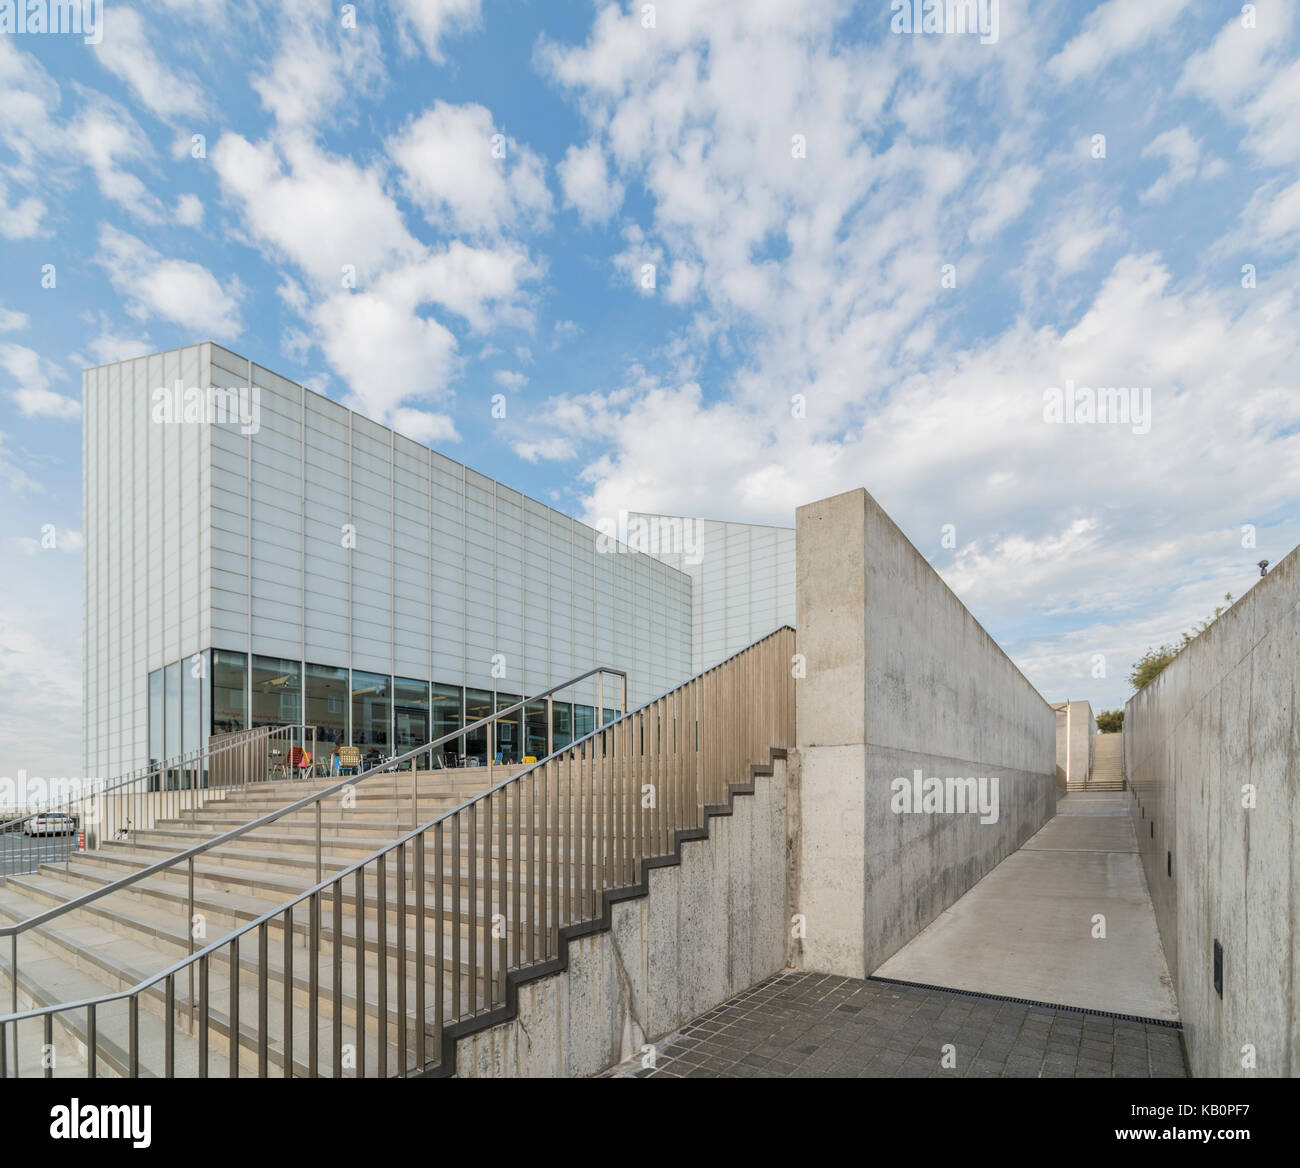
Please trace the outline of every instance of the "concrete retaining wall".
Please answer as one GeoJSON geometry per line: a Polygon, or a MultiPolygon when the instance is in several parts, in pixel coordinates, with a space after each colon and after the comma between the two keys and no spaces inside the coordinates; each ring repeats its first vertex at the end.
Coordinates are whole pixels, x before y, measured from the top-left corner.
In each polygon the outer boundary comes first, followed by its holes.
{"type": "Polygon", "coordinates": [[[709,839],[682,844],[681,864],[651,870],[648,896],[614,904],[611,929],[570,943],[568,970],[531,982],[519,989],[517,1018],[458,1042],[456,1075],[466,1077],[585,1076],[602,1071],[785,966],[788,925],[786,857],[787,763],[776,759],[773,776],[756,778],[754,795],[736,795],[732,815],[709,818],[709,839]]]}
{"type": "Polygon", "coordinates": [[[1084,700],[1055,703],[1057,743],[1056,751],[1057,783],[1058,792],[1065,792],[1068,783],[1080,784],[1088,779],[1092,768],[1097,725],[1090,703],[1084,700]]]}
{"type": "Polygon", "coordinates": [[[1300,1024],[1295,1009],[1300,969],[1300,721],[1296,709],[1300,683],[1300,555],[1293,551],[1126,704],[1123,739],[1133,818],[1165,952],[1177,993],[1191,1068],[1195,1076],[1300,1075],[1300,1024]],[[1223,946],[1223,998],[1213,986],[1214,941],[1223,946]],[[1255,1048],[1255,1070],[1242,1066],[1246,1046],[1255,1048]],[[1244,806],[1251,787],[1255,808],[1244,806]]]}
{"type": "Polygon", "coordinates": [[[807,923],[797,959],[806,968],[857,977],[867,976],[1056,813],[1056,734],[1053,710],[868,494],[860,489],[800,508],[797,514],[797,650],[805,658],[807,675],[795,687],[801,775],[794,827],[799,846],[791,902],[807,923]],[[924,778],[997,778],[999,818],[992,824],[966,813],[895,813],[891,783],[920,769],[924,778]]]}

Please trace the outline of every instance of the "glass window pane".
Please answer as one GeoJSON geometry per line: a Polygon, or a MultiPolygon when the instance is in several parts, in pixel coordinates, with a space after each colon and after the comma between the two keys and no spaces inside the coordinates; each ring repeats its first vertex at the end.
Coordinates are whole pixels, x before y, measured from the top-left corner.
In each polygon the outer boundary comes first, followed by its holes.
{"type": "MultiPolygon", "coordinates": [[[[432,691],[433,725],[432,732],[434,738],[440,738],[462,727],[462,692],[460,687],[440,684],[433,684],[432,691]]],[[[449,765],[451,760],[448,756],[460,756],[460,744],[456,739],[434,749],[433,754],[449,765]]]]}
{"type": "Polygon", "coordinates": [[[526,755],[541,759],[547,756],[547,747],[546,702],[542,700],[528,703],[526,710],[526,755]]]}
{"type": "MultiPolygon", "coordinates": [[[[393,686],[395,754],[403,754],[430,741],[429,704],[429,686],[428,682],[399,678],[395,678],[393,686]]],[[[418,768],[427,768],[429,764],[427,754],[416,757],[415,761],[418,768]]]]}
{"type": "Polygon", "coordinates": [[[165,667],[164,702],[165,737],[163,758],[168,759],[181,754],[181,696],[180,663],[174,663],[165,667]]]}
{"type": "MultiPolygon", "coordinates": [[[[521,745],[521,711],[517,711],[512,715],[499,719],[495,725],[495,735],[496,761],[506,764],[517,763],[522,756],[521,745]]],[[[497,711],[506,709],[520,701],[519,695],[497,693],[497,711]]]]}
{"type": "MultiPolygon", "coordinates": [[[[164,717],[165,727],[164,760],[174,759],[182,753],[182,732],[181,719],[182,710],[181,693],[181,663],[174,663],[164,668],[164,717]]],[[[160,780],[161,785],[170,790],[179,786],[179,772],[174,768],[169,768],[165,780],[160,780]]]]}
{"type": "MultiPolygon", "coordinates": [[[[202,707],[204,672],[203,658],[188,657],[181,662],[182,696],[182,750],[187,756],[199,748],[201,740],[202,707]]],[[[187,765],[180,784],[187,789],[198,785],[192,765],[187,765]]]]}
{"type": "Polygon", "coordinates": [[[332,753],[333,747],[347,744],[347,719],[349,703],[349,683],[347,669],[308,664],[304,668],[305,710],[305,723],[309,728],[314,727],[317,735],[317,751],[326,762],[325,754],[332,753]]]}
{"type": "MultiPolygon", "coordinates": [[[[492,692],[467,688],[465,692],[465,709],[466,725],[487,717],[492,713],[492,692]]],[[[467,734],[464,754],[476,765],[486,765],[487,738],[486,726],[467,734]]]]}
{"type": "Polygon", "coordinates": [[[363,765],[367,768],[376,764],[391,753],[391,678],[384,675],[352,671],[352,744],[362,748],[363,765]]]}
{"type": "Polygon", "coordinates": [[[573,711],[570,703],[554,702],[552,708],[553,740],[554,749],[559,750],[573,741],[573,711]]]}
{"type": "Polygon", "coordinates": [[[245,654],[223,650],[214,650],[212,670],[212,733],[220,735],[247,729],[247,659],[245,654]]]}
{"type": "Polygon", "coordinates": [[[295,724],[301,722],[301,663],[294,661],[256,656],[252,659],[251,682],[251,727],[295,724]]]}
{"type": "Polygon", "coordinates": [[[574,705],[574,739],[582,738],[596,729],[594,718],[594,708],[586,705],[574,705]]]}

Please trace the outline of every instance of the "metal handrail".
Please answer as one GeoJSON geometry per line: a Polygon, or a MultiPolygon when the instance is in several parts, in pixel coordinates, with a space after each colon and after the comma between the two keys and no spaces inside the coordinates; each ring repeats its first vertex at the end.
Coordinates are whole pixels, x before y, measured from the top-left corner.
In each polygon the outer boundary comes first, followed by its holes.
{"type": "MultiPolygon", "coordinates": [[[[203,761],[237,749],[245,749],[251,744],[262,741],[287,730],[299,730],[298,724],[287,725],[269,725],[244,733],[254,735],[237,742],[222,743],[215,747],[210,744],[128,773],[104,786],[97,786],[95,780],[90,780],[90,789],[84,793],[70,796],[61,804],[53,804],[34,810],[25,810],[7,819],[0,819],[0,834],[31,819],[54,813],[60,813],[60,808],[113,794],[157,776],[197,768],[203,761]]],[[[175,788],[179,790],[199,789],[195,788],[175,788]]]]}
{"type": "Polygon", "coordinates": [[[270,760],[282,752],[271,748],[281,742],[287,759],[301,734],[304,748],[310,731],[311,749],[315,751],[315,728],[299,724],[271,725],[209,739],[206,745],[123,775],[109,783],[90,778],[83,789],[34,808],[28,807],[0,822],[0,839],[6,840],[0,860],[0,885],[13,875],[28,875],[51,861],[63,861],[66,871],[74,851],[72,833],[85,832],[87,846],[94,848],[106,838],[127,839],[133,830],[146,830],[150,818],[157,819],[182,810],[202,807],[208,800],[224,798],[231,789],[270,779],[277,764],[270,760]],[[32,821],[59,815],[71,820],[70,830],[29,833],[22,830],[32,821]]]}
{"type": "MultiPolygon", "coordinates": [[[[621,677],[626,687],[626,672],[612,668],[598,667],[569,680],[403,754],[386,759],[368,770],[332,785],[162,860],[13,925],[0,925],[0,938],[16,935],[172,867],[182,861],[192,862],[195,857],[301,809],[316,804],[377,774],[391,774],[394,767],[449,742],[463,737],[531,703],[573,686],[596,674],[609,674],[621,677]]],[[[317,867],[320,880],[320,840],[318,815],[317,830],[317,867]]]]}
{"type": "MultiPolygon", "coordinates": [[[[42,1018],[48,1039],[55,1015],[76,1010],[87,1010],[88,1030],[87,1056],[91,1075],[95,1073],[98,1052],[94,1038],[95,1012],[115,1002],[127,1001],[130,1007],[129,1074],[139,1074],[138,1054],[139,996],[165,982],[167,1010],[165,1075],[174,1074],[175,977],[199,968],[200,1001],[188,1003],[191,1014],[198,1005],[199,1075],[207,1076],[210,1017],[209,964],[226,949],[230,953],[231,1075],[239,1074],[238,977],[240,940],[258,933],[259,977],[258,1075],[267,1075],[269,1040],[267,1026],[267,946],[269,925],[282,917],[285,929],[285,1029],[281,1038],[285,1075],[292,1074],[295,1058],[292,1038],[293,984],[293,912],[306,903],[310,908],[311,949],[309,953],[312,1015],[308,1031],[310,1074],[318,1073],[319,944],[322,897],[333,890],[333,960],[334,1074],[341,1074],[341,946],[343,938],[342,900],[344,880],[354,879],[358,916],[353,945],[357,953],[357,1010],[361,1061],[355,1064],[358,1075],[364,1074],[366,1012],[364,955],[365,937],[361,930],[367,868],[378,861],[375,871],[379,917],[377,933],[382,968],[378,976],[378,1048],[388,1074],[387,1009],[388,968],[385,883],[389,857],[396,858],[397,921],[399,948],[397,955],[399,1028],[397,1038],[400,1075],[427,1070],[424,962],[429,958],[425,945],[425,835],[435,831],[435,913],[443,914],[443,881],[452,880],[453,995],[455,999],[449,1021],[466,1016],[461,1008],[460,941],[461,912],[460,895],[461,817],[467,817],[470,835],[469,868],[469,935],[470,939],[469,1016],[499,1014],[505,1005],[508,939],[504,931],[500,938],[501,960],[494,983],[490,940],[486,930],[492,890],[492,813],[495,800],[501,810],[498,907],[506,907],[507,815],[510,795],[514,797],[513,847],[513,969],[554,960],[560,943],[560,916],[569,915],[571,925],[597,907],[604,892],[640,876],[635,863],[658,853],[655,848],[666,841],[672,847],[678,831],[702,823],[706,804],[725,797],[729,780],[721,763],[734,764],[764,740],[770,745],[787,745],[793,738],[793,689],[785,651],[793,651],[793,629],[785,625],[722,662],[555,751],[543,759],[407,833],[266,913],[130,988],[92,998],[0,1016],[0,1078],[5,1074],[6,1028],[14,1026],[15,1070],[18,1074],[17,1027],[24,1022],[42,1018]],[[528,852],[529,910],[534,910],[537,888],[532,882],[538,855],[536,811],[540,805],[541,868],[551,867],[551,883],[541,887],[541,914],[530,922],[527,938],[521,938],[520,901],[520,859],[521,853],[520,790],[533,779],[527,805],[532,818],[523,837],[528,852]],[[412,881],[415,890],[416,938],[415,1016],[417,1020],[415,1067],[408,1067],[406,991],[407,846],[413,847],[412,881]],[[654,765],[664,764],[661,776],[668,801],[662,806],[652,802],[650,811],[628,795],[628,782],[618,791],[618,777],[606,772],[605,759],[617,757],[625,780],[633,774],[636,757],[643,757],[639,776],[645,778],[653,756],[654,765]],[[550,842],[547,837],[547,775],[567,760],[569,768],[567,815],[559,814],[560,774],[557,769],[549,801],[558,833],[570,827],[570,840],[550,842]],[[484,810],[483,871],[486,880],[483,913],[479,913],[475,890],[475,875],[479,861],[475,853],[479,842],[476,811],[484,810]],[[732,723],[711,740],[701,722],[706,708],[732,714],[732,723]],[[480,929],[484,930],[486,973],[480,978],[473,949],[480,929]],[[457,828],[451,835],[451,868],[443,869],[445,826],[457,828]],[[576,803],[572,769],[576,761],[594,783],[589,787],[579,778],[576,803]],[[477,1008],[476,988],[481,979],[491,986],[483,1011],[477,1008]],[[739,715],[747,700],[760,712],[744,726],[739,715]],[[558,881],[560,852],[565,855],[565,880],[558,881]],[[588,839],[585,834],[588,816],[598,838],[588,839]],[[693,778],[685,772],[688,756],[695,760],[693,778]],[[601,750],[588,753],[587,746],[600,740],[601,750]],[[521,960],[526,939],[528,961],[521,960]],[[595,786],[598,762],[600,787],[595,786]],[[551,895],[548,921],[548,886],[551,895]],[[583,904],[590,893],[591,905],[583,904]]],[[[435,943],[435,1044],[441,1043],[449,1023],[444,1011],[443,924],[440,918],[435,943]]],[[[430,748],[426,746],[383,764],[390,767],[430,748]]],[[[500,712],[506,714],[545,695],[539,695],[500,712]]],[[[287,807],[266,820],[276,818],[292,809],[287,807]]],[[[461,737],[469,727],[450,737],[461,737]]],[[[439,1050],[439,1064],[446,1051],[439,1050]]]]}

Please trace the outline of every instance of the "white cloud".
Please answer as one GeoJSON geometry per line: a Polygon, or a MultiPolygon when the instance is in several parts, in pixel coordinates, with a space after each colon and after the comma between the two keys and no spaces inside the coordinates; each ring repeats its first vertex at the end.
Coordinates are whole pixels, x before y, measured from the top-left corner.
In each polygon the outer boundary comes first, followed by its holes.
{"type": "Polygon", "coordinates": [[[1060,83],[1069,84],[1102,71],[1113,61],[1127,55],[1151,40],[1170,31],[1189,0],[1142,0],[1141,4],[1127,0],[1108,0],[1091,11],[1083,23],[1082,29],[1046,66],[1060,83]]]}
{"type": "Polygon", "coordinates": [[[82,551],[84,547],[84,537],[82,532],[63,529],[55,531],[53,549],[46,547],[42,539],[30,537],[13,537],[12,541],[24,555],[33,556],[45,550],[56,550],[71,554],[82,551]]]}
{"type": "Polygon", "coordinates": [[[391,423],[397,431],[415,440],[428,444],[460,441],[452,419],[447,415],[433,413],[417,409],[404,407],[393,411],[390,417],[391,423]]]}
{"type": "Polygon", "coordinates": [[[143,20],[135,10],[115,3],[104,26],[103,41],[91,49],[103,66],[118,77],[133,93],[138,101],[159,118],[169,122],[181,118],[198,118],[205,115],[207,104],[204,94],[195,80],[184,72],[171,69],[155,51],[149,40],[143,20]]]}
{"type": "Polygon", "coordinates": [[[528,382],[528,377],[521,372],[504,370],[497,370],[493,375],[494,382],[503,388],[511,390],[521,390],[528,382]]]}
{"type": "Polygon", "coordinates": [[[544,164],[534,152],[499,133],[489,111],[479,104],[453,105],[438,101],[387,143],[389,154],[400,170],[405,192],[421,207],[432,224],[463,232],[496,234],[519,225],[542,223],[551,210],[551,198],[544,179],[544,164]]]}
{"type": "Polygon", "coordinates": [[[344,27],[334,6],[326,0],[290,0],[279,5],[278,50],[264,72],[252,79],[252,86],[281,128],[303,129],[317,125],[330,115],[353,112],[344,105],[350,97],[372,96],[378,92],[384,80],[380,38],[374,21],[360,14],[355,27],[344,27]]]}
{"type": "Polygon", "coordinates": [[[449,35],[476,27],[481,19],[481,0],[394,0],[398,26],[405,36],[414,32],[429,59],[438,64],[443,63],[442,43],[449,35]]]}
{"type": "Polygon", "coordinates": [[[557,172],[562,184],[567,205],[574,207],[585,222],[604,222],[617,212],[622,203],[624,193],[622,185],[609,175],[605,154],[598,141],[594,140],[582,147],[570,146],[563,159],[557,166],[557,172]]]}
{"type": "Polygon", "coordinates": [[[522,245],[499,238],[473,246],[455,238],[439,248],[422,244],[409,232],[378,168],[363,168],[296,137],[254,145],[236,134],[221,138],[211,156],[225,191],[237,203],[249,232],[275,256],[287,258],[303,272],[306,280],[284,279],[280,298],[310,326],[311,340],[322,350],[333,369],[347,381],[357,407],[381,422],[416,399],[439,400],[460,371],[459,342],[450,322],[429,311],[433,307],[460,319],[472,333],[503,325],[531,327],[532,311],[522,290],[541,273],[522,245]]]}
{"type": "Polygon", "coordinates": [[[1167,169],[1153,184],[1140,193],[1139,200],[1144,203],[1157,203],[1166,201],[1176,188],[1196,177],[1201,160],[1200,144],[1184,124],[1156,136],[1142,151],[1142,158],[1157,157],[1167,160],[1167,169]]]}
{"type": "Polygon", "coordinates": [[[204,209],[202,201],[198,196],[191,193],[184,193],[178,197],[173,214],[175,221],[183,226],[196,227],[201,226],[204,216],[204,209]]]}
{"type": "Polygon", "coordinates": [[[66,128],[66,141],[70,149],[90,168],[103,195],[149,223],[159,222],[167,216],[162,202],[139,177],[123,168],[121,162],[145,160],[152,157],[152,150],[139,126],[120,106],[85,93],[82,110],[66,128]]]}
{"type": "Polygon", "coordinates": [[[50,384],[60,373],[58,367],[42,358],[35,350],[9,342],[0,343],[0,368],[6,372],[14,385],[11,395],[23,414],[30,417],[74,418],[80,416],[80,402],[50,389],[50,384]]]}
{"type": "Polygon", "coordinates": [[[1030,204],[1034,190],[1042,178],[1042,169],[1028,164],[1013,164],[991,180],[980,194],[976,203],[976,215],[969,232],[972,242],[985,242],[998,234],[1006,226],[1021,216],[1030,204]]]}
{"type": "Polygon", "coordinates": [[[4,181],[0,178],[0,236],[9,239],[22,239],[31,238],[39,234],[41,223],[46,211],[45,205],[34,197],[26,197],[12,207],[8,205],[8,193],[4,181]]]}
{"type": "Polygon", "coordinates": [[[176,323],[198,338],[227,339],[237,335],[242,327],[238,305],[243,291],[236,280],[230,281],[228,290],[203,266],[196,262],[166,258],[137,238],[106,223],[101,227],[96,261],[106,272],[114,288],[126,298],[128,311],[139,320],[162,319],[176,323]]]}
{"type": "Polygon", "coordinates": [[[575,446],[567,439],[559,436],[539,441],[522,441],[512,442],[512,448],[518,456],[526,461],[534,463],[541,461],[563,461],[573,458],[576,453],[575,446]]]}
{"type": "Polygon", "coordinates": [[[0,304],[0,332],[12,332],[25,330],[29,327],[30,319],[26,314],[19,311],[6,309],[0,304]]]}
{"type": "Polygon", "coordinates": [[[311,276],[320,291],[340,289],[346,268],[354,269],[360,287],[394,265],[418,259],[425,249],[408,231],[396,206],[384,189],[384,174],[330,154],[311,143],[294,136],[278,146],[268,141],[256,145],[237,134],[226,134],[218,142],[209,155],[225,193],[235,200],[252,234],[311,276]]]}

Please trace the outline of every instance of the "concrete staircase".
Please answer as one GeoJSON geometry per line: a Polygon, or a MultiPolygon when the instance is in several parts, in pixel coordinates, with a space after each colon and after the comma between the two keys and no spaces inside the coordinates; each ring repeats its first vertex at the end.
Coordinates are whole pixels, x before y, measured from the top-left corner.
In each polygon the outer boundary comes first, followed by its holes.
{"type": "MultiPolygon", "coordinates": [[[[187,956],[188,870],[183,863],[22,933],[19,942],[18,1009],[80,1001],[127,989],[187,956]]],[[[400,1000],[414,1004],[417,974],[409,943],[416,930],[414,872],[409,856],[405,881],[392,862],[384,893],[383,929],[375,879],[363,885],[360,905],[354,880],[345,880],[338,921],[331,896],[324,896],[318,928],[332,959],[320,961],[318,1073],[332,1074],[333,1010],[344,1020],[344,1042],[361,1048],[372,1071],[383,1058],[393,1074],[416,1041],[397,1042],[400,1000]],[[398,972],[399,916],[403,916],[409,951],[405,975],[398,972]],[[379,1045],[381,983],[387,1041],[379,1045]],[[365,1043],[357,1042],[359,1008],[365,1015],[365,1043]],[[380,944],[387,950],[380,979],[380,944]]],[[[323,780],[260,783],[116,842],[0,883],[0,922],[18,923],[339,781],[323,780]]],[[[260,1011],[272,1035],[271,1074],[282,1074],[288,1046],[296,1075],[311,1075],[306,948],[313,925],[305,906],[296,912],[287,946],[283,923],[276,919],[266,929],[271,968],[264,1002],[255,979],[258,937],[252,932],[240,944],[235,992],[213,990],[210,1074],[230,1073],[230,1035],[238,1033],[242,1067],[254,1073],[260,1011]],[[286,990],[286,956],[292,963],[291,993],[286,990]],[[284,1042],[286,1020],[293,1032],[290,1044],[284,1042]]],[[[207,930],[197,949],[283,904],[316,883],[315,809],[308,807],[194,859],[194,908],[207,930]]],[[[352,807],[332,796],[322,807],[322,867],[326,879],[401,836],[412,828],[412,775],[370,777],[354,790],[352,807]]],[[[430,820],[521,768],[454,771],[418,775],[419,820],[430,820]]],[[[143,1075],[163,1075],[166,1055],[165,992],[161,985],[140,998],[138,1055],[143,1075]]],[[[95,1021],[100,1075],[125,1075],[130,1064],[127,1006],[122,1002],[99,1008],[95,1021]]],[[[83,1009],[55,1016],[55,1076],[85,1076],[88,1017],[83,1009]]],[[[200,1051],[192,1030],[172,1030],[174,1074],[195,1075],[200,1051]]],[[[39,1074],[43,1038],[35,1022],[21,1032],[19,1073],[39,1074]]],[[[8,943],[0,951],[0,1015],[10,1009],[12,986],[8,943]]],[[[481,854],[462,831],[459,889],[467,910],[469,855],[481,854]]],[[[210,986],[230,987],[233,954],[210,962],[210,986]]],[[[174,983],[177,1015],[189,1012],[192,990],[188,973],[174,983]]],[[[426,928],[432,928],[433,887],[438,877],[429,862],[425,880],[426,928]]],[[[453,870],[449,856],[442,875],[444,897],[451,899],[453,870]]]]}
{"type": "Polygon", "coordinates": [[[1122,733],[1099,734],[1095,736],[1092,767],[1086,780],[1080,783],[1069,783],[1069,790],[1100,792],[1121,792],[1127,789],[1123,769],[1122,733]]]}

